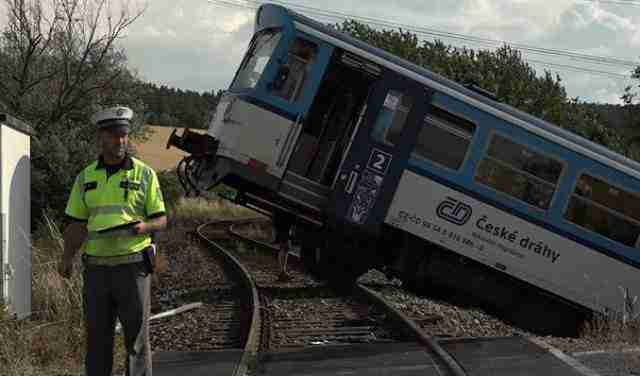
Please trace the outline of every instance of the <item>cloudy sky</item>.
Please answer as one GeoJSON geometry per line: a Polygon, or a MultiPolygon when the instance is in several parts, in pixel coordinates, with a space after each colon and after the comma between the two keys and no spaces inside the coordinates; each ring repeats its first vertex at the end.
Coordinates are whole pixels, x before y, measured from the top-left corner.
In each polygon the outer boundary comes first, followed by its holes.
{"type": "MultiPolygon", "coordinates": [[[[297,6],[306,6],[434,29],[488,39],[505,41],[554,50],[568,50],[582,54],[610,57],[640,64],[640,1],[632,0],[363,0],[285,0],[297,6]]],[[[254,11],[248,8],[221,4],[215,0],[148,0],[148,8],[141,18],[131,26],[122,42],[131,64],[144,79],[161,84],[200,91],[226,88],[244,53],[252,33],[254,11]]],[[[618,103],[620,94],[630,81],[621,76],[630,73],[631,68],[620,63],[609,65],[596,64],[566,56],[525,54],[539,72],[547,69],[560,74],[570,96],[592,101],[618,103]],[[592,71],[611,72],[614,76],[592,71]]],[[[453,39],[442,39],[447,43],[477,48],[483,46],[453,39]]],[[[336,21],[314,15],[310,17],[323,21],[336,21]]],[[[241,4],[244,0],[222,0],[241,4]]]]}

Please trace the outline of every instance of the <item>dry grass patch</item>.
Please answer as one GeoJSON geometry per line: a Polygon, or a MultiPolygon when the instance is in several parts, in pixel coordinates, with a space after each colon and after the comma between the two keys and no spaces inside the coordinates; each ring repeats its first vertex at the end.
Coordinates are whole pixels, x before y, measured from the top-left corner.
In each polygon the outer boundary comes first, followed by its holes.
{"type": "Polygon", "coordinates": [[[610,363],[607,367],[612,371],[636,374],[640,373],[640,318],[638,312],[637,298],[632,300],[625,293],[621,301],[626,310],[625,315],[613,314],[604,314],[596,316],[585,324],[578,338],[565,338],[548,336],[541,339],[567,353],[590,354],[599,357],[600,361],[610,363]]]}
{"type": "MultiPolygon", "coordinates": [[[[166,145],[171,133],[176,129],[179,135],[183,134],[184,128],[179,128],[158,126],[146,125],[147,137],[139,142],[135,142],[133,146],[135,147],[138,157],[157,171],[162,171],[176,168],[179,161],[188,154],[174,147],[167,150],[166,145]]],[[[205,133],[205,130],[193,129],[189,130],[200,133],[205,133]]]]}
{"type": "Polygon", "coordinates": [[[585,326],[582,338],[590,343],[594,344],[594,347],[619,354],[613,356],[619,364],[618,367],[622,368],[626,372],[640,373],[640,319],[637,318],[630,321],[614,317],[601,316],[591,321],[585,326]]]}
{"type": "Polygon", "coordinates": [[[74,266],[75,272],[69,280],[64,279],[57,274],[57,263],[62,253],[62,241],[59,229],[53,221],[45,217],[45,226],[38,236],[34,236],[32,251],[32,313],[29,319],[18,321],[11,319],[6,319],[0,323],[0,367],[3,371],[3,375],[82,375],[82,362],[85,342],[84,337],[82,303],[82,283],[77,259],[74,266]]]}
{"type": "Polygon", "coordinates": [[[258,224],[252,224],[247,226],[240,230],[240,233],[249,238],[255,240],[265,243],[270,243],[274,241],[275,237],[275,233],[272,227],[271,223],[262,223],[258,224]]]}
{"type": "Polygon", "coordinates": [[[169,223],[167,231],[161,233],[157,240],[158,244],[158,256],[157,261],[159,273],[164,272],[168,267],[168,260],[166,253],[178,249],[188,247],[194,239],[188,239],[197,226],[211,221],[236,218],[248,218],[262,216],[256,212],[241,206],[235,205],[225,200],[209,200],[202,198],[183,198],[177,200],[176,206],[172,208],[169,215],[169,223]]]}
{"type": "Polygon", "coordinates": [[[605,314],[599,315],[586,324],[583,333],[583,338],[593,341],[595,343],[601,343],[602,347],[617,348],[621,349],[640,346],[640,304],[638,304],[638,297],[632,294],[629,289],[621,288],[621,296],[622,314],[605,314]]]}
{"type": "Polygon", "coordinates": [[[179,222],[183,224],[194,224],[221,219],[248,217],[258,217],[259,214],[245,207],[235,205],[225,200],[209,200],[202,198],[180,198],[173,213],[172,222],[179,222]]]}
{"type": "Polygon", "coordinates": [[[604,317],[599,317],[591,321],[586,324],[582,334],[583,338],[600,344],[604,347],[613,348],[626,348],[640,346],[640,319],[625,323],[622,320],[604,317]]]}

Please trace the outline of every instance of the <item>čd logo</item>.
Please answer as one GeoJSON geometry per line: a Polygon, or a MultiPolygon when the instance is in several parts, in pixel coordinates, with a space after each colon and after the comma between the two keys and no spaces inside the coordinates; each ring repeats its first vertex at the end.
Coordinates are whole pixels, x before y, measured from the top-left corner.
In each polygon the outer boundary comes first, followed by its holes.
{"type": "Polygon", "coordinates": [[[472,208],[468,205],[457,200],[451,197],[447,197],[447,199],[439,204],[437,208],[436,213],[439,217],[447,221],[455,224],[460,226],[466,224],[469,220],[471,216],[472,212],[472,208]]]}

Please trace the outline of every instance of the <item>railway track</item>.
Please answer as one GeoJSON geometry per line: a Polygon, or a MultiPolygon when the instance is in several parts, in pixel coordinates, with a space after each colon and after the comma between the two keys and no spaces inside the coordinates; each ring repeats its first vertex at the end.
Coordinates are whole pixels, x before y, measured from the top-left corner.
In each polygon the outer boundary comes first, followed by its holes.
{"type": "MultiPolygon", "coordinates": [[[[251,235],[264,233],[270,224],[266,220],[213,221],[197,228],[197,233],[201,240],[213,249],[237,280],[237,286],[242,289],[244,300],[240,305],[244,313],[251,313],[240,320],[247,325],[240,336],[244,341],[244,352],[235,375],[243,375],[255,368],[260,354],[278,351],[357,344],[398,343],[419,342],[432,354],[441,370],[450,375],[466,375],[459,364],[415,323],[394,308],[378,294],[363,285],[357,284],[351,289],[337,291],[306,273],[299,258],[293,254],[289,256],[288,270],[293,278],[286,283],[277,280],[279,270],[274,253],[277,249],[251,235]]],[[[221,325],[228,325],[221,321],[221,325]]]]}
{"type": "Polygon", "coordinates": [[[153,311],[165,311],[196,303],[201,303],[198,309],[194,309],[176,316],[150,322],[152,348],[156,351],[164,351],[177,352],[181,351],[196,352],[242,349],[248,336],[247,329],[253,316],[247,310],[252,304],[239,273],[232,266],[229,259],[217,253],[203,253],[196,247],[189,248],[186,243],[181,248],[181,253],[174,255],[169,260],[168,270],[163,277],[153,282],[156,286],[152,300],[154,304],[153,311]],[[188,270],[177,269],[181,264],[188,265],[188,270]]]}
{"type": "Polygon", "coordinates": [[[408,308],[406,299],[398,300],[398,294],[389,292],[398,287],[372,272],[360,279],[361,284],[337,290],[306,273],[299,258],[291,254],[288,265],[292,279],[286,282],[278,281],[277,250],[269,244],[271,225],[266,219],[252,218],[212,222],[187,232],[202,240],[204,247],[188,241],[183,227],[164,242],[170,246],[168,267],[155,283],[152,312],[161,312],[188,305],[199,305],[195,309],[151,323],[154,370],[161,376],[180,374],[198,375],[327,374],[357,371],[361,374],[409,372],[424,375],[488,374],[494,375],[533,374],[591,375],[567,366],[568,362],[521,336],[498,337],[466,331],[462,335],[453,327],[482,326],[478,319],[462,321],[457,309],[443,310],[443,305],[429,308],[429,302],[408,308]]]}

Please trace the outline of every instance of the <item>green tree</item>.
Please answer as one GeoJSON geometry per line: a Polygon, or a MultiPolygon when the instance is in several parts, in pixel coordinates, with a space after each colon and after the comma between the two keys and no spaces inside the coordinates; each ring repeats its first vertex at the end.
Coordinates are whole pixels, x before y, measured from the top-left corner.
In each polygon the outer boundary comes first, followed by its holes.
{"type": "MultiPolygon", "coordinates": [[[[115,44],[128,26],[140,16],[141,11],[132,14],[127,8],[113,14],[111,0],[3,0],[8,15],[0,34],[0,102],[5,103],[5,111],[30,123],[38,134],[32,140],[32,202],[33,218],[38,218],[44,208],[49,207],[58,213],[62,212],[72,182],[80,168],[96,157],[95,130],[89,123],[90,115],[101,107],[119,104],[131,106],[139,115],[145,112],[140,93],[140,81],[127,69],[125,52],[115,44]]],[[[144,133],[139,120],[134,122],[133,137],[141,137],[144,133]]]]}
{"type": "Polygon", "coordinates": [[[625,105],[634,105],[638,104],[638,98],[640,87],[640,65],[631,72],[631,78],[639,82],[635,84],[627,86],[624,93],[621,97],[625,105]]]}
{"type": "Polygon", "coordinates": [[[623,104],[622,108],[620,112],[624,129],[628,137],[630,146],[637,148],[640,144],[640,100],[638,99],[640,88],[640,65],[631,72],[631,76],[636,82],[635,84],[627,86],[624,93],[621,97],[623,104]]]}
{"type": "Polygon", "coordinates": [[[171,88],[164,85],[159,87],[152,83],[147,83],[142,86],[144,91],[143,100],[148,106],[148,113],[146,117],[148,124],[175,127],[202,128],[207,128],[210,115],[217,105],[222,93],[213,91],[201,93],[191,90],[186,90],[171,88]]]}

